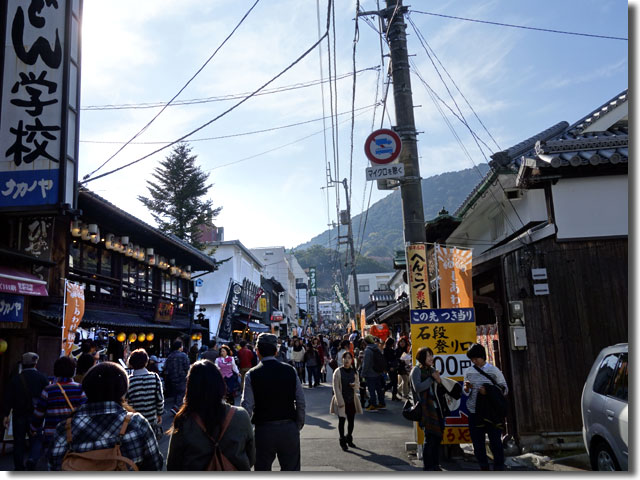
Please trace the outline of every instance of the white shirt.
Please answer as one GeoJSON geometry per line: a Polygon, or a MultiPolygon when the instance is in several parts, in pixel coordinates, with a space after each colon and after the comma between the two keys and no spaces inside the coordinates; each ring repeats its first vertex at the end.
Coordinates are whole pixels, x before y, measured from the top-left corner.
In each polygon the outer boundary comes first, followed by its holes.
{"type": "MultiPolygon", "coordinates": [[[[463,393],[469,396],[466,403],[468,411],[475,414],[476,400],[478,393],[478,389],[486,383],[491,383],[491,381],[483,375],[477,371],[475,367],[471,366],[465,371],[464,378],[464,382],[470,382],[473,388],[467,394],[463,388],[463,393]]],[[[503,387],[503,393],[508,394],[508,387],[503,374],[497,367],[489,363],[485,363],[483,367],[479,367],[491,377],[492,377],[497,384],[503,387]]]]}

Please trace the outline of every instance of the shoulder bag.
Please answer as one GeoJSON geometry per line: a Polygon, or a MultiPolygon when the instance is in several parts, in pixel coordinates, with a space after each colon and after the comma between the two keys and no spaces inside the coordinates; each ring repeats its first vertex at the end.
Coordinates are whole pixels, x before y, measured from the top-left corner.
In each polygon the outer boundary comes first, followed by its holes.
{"type": "Polygon", "coordinates": [[[504,396],[502,387],[489,375],[481,369],[474,365],[475,370],[490,380],[492,384],[485,384],[486,395],[482,395],[478,394],[476,398],[476,415],[481,419],[495,426],[501,427],[507,414],[508,406],[506,397],[504,396]]]}

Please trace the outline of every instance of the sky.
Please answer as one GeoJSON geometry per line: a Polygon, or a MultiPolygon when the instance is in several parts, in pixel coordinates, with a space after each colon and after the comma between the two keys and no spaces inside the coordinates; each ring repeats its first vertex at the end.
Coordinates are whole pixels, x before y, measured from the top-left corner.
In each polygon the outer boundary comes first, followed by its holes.
{"type": "MultiPolygon", "coordinates": [[[[468,168],[488,160],[491,153],[504,150],[564,119],[571,124],[628,88],[628,42],[499,26],[429,15],[422,12],[540,28],[628,38],[628,3],[596,0],[482,1],[411,1],[407,18],[408,49],[412,57],[412,89],[422,178],[468,168]],[[428,88],[455,110],[448,88],[471,128],[485,144],[479,149],[468,130],[440,100],[433,101],[428,88]],[[438,72],[424,49],[429,47],[438,72]]],[[[214,223],[225,228],[225,240],[239,240],[249,248],[272,246],[295,247],[323,231],[337,218],[336,191],[340,210],[347,207],[342,184],[326,190],[328,166],[333,180],[349,179],[352,216],[388,194],[365,180],[364,140],[373,130],[396,125],[392,89],[388,93],[384,118],[381,107],[388,64],[388,47],[381,49],[377,18],[359,17],[355,54],[356,72],[352,143],[353,46],[354,42],[356,1],[338,0],[335,5],[335,37],[329,51],[326,40],[267,87],[267,94],[254,96],[187,139],[200,167],[210,175],[209,198],[222,209],[214,223]],[[329,77],[329,52],[332,73],[340,78],[333,83],[318,84],[329,77]],[[332,135],[331,100],[337,128],[332,135]]],[[[182,0],[86,0],[83,15],[79,179],[94,171],[159,112],[160,108],[139,108],[143,104],[168,102],[219,47],[218,51],[176,100],[210,99],[205,102],[169,106],[143,133],[94,174],[92,178],[140,158],[216,118],[285,69],[313,45],[326,30],[327,0],[260,0],[226,43],[220,46],[256,1],[182,0]],[[132,105],[137,108],[104,109],[108,105],[132,105]]],[[[151,215],[136,197],[148,194],[146,185],[158,163],[170,153],[170,147],[124,169],[86,184],[88,188],[135,216],[154,225],[151,215]]],[[[362,11],[377,10],[376,0],[360,0],[362,11]]]]}

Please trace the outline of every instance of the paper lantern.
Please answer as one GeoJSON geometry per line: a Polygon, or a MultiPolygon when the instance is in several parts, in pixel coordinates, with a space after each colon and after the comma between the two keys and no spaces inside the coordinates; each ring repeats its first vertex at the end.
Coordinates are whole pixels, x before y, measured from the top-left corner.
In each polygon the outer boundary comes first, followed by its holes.
{"type": "Polygon", "coordinates": [[[120,342],[124,342],[126,339],[127,338],[125,333],[124,332],[120,332],[119,334],[118,332],[116,339],[120,342]]]}
{"type": "Polygon", "coordinates": [[[153,341],[154,337],[154,334],[152,333],[147,333],[146,336],[147,341],[153,341]]]}
{"type": "Polygon", "coordinates": [[[7,342],[3,339],[0,339],[0,355],[6,352],[8,346],[7,342]]]}
{"type": "Polygon", "coordinates": [[[137,340],[140,342],[144,342],[146,338],[145,334],[141,332],[137,336],[137,340]]]}
{"type": "Polygon", "coordinates": [[[192,334],[192,340],[197,340],[198,338],[197,339],[197,334],[193,333],[195,334],[192,334]]]}
{"type": "Polygon", "coordinates": [[[129,342],[135,342],[137,338],[137,335],[134,333],[130,333],[128,337],[129,342]]]}

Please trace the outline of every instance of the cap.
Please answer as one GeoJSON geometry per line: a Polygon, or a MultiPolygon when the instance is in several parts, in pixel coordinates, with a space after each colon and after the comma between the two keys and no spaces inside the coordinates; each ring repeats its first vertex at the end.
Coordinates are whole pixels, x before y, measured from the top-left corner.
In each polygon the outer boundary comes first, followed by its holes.
{"type": "Polygon", "coordinates": [[[277,347],[278,342],[278,338],[274,334],[268,333],[261,333],[258,337],[257,341],[257,345],[264,344],[269,344],[277,347]]]}
{"type": "Polygon", "coordinates": [[[365,337],[364,339],[366,343],[370,344],[374,344],[376,341],[376,337],[374,337],[374,336],[370,334],[366,336],[365,337]]]}
{"type": "Polygon", "coordinates": [[[22,355],[22,365],[32,365],[36,364],[39,358],[38,354],[37,354],[33,352],[27,352],[22,355]]]}
{"type": "Polygon", "coordinates": [[[159,362],[158,357],[154,355],[151,355],[149,358],[149,360],[157,363],[159,362]]]}

